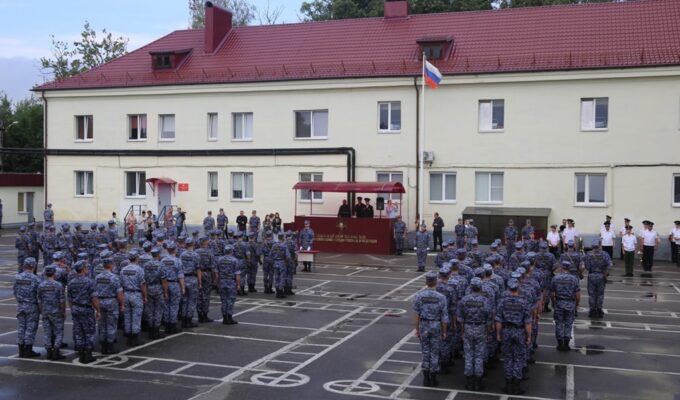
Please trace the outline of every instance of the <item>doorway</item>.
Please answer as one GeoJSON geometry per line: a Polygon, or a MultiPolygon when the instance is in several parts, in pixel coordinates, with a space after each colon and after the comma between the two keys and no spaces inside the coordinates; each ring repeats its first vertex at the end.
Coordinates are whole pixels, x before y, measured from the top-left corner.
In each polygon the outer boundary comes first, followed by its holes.
{"type": "Polygon", "coordinates": [[[170,206],[172,203],[172,192],[171,185],[167,183],[159,182],[157,187],[158,195],[158,203],[157,214],[161,212],[162,209],[166,206],[170,206]]]}

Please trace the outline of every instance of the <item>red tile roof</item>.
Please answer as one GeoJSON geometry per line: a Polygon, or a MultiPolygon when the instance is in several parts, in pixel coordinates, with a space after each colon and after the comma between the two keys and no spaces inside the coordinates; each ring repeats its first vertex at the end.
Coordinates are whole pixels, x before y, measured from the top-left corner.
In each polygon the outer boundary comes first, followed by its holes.
{"type": "Polygon", "coordinates": [[[0,173],[0,187],[43,187],[44,178],[43,174],[22,173],[0,173]]]}
{"type": "Polygon", "coordinates": [[[204,53],[204,33],[202,29],[176,31],[120,58],[75,77],[42,85],[33,90],[152,86],[165,85],[400,76],[418,76],[421,70],[417,40],[424,37],[453,35],[455,46],[448,59],[434,62],[445,75],[488,73],[572,70],[680,65],[680,0],[630,0],[623,3],[608,3],[417,15],[396,19],[371,18],[263,26],[234,27],[215,53],[204,53]],[[150,52],[170,51],[194,48],[177,71],[152,71],[150,52]]]}

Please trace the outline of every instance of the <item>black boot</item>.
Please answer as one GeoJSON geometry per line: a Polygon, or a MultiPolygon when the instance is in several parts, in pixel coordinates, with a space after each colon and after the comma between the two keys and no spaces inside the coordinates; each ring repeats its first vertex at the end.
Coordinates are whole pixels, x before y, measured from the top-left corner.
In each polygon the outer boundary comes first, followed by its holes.
{"type": "Polygon", "coordinates": [[[62,349],[64,349],[68,347],[68,344],[66,343],[62,343],[59,348],[62,349]]]}
{"type": "Polygon", "coordinates": [[[243,285],[241,285],[240,288],[242,295],[244,295],[244,296],[248,294],[249,293],[245,290],[245,286],[243,285]]]}
{"type": "Polygon", "coordinates": [[[96,359],[92,354],[92,349],[83,351],[84,355],[84,359],[83,363],[86,364],[96,361],[96,359]]]}
{"type": "Polygon", "coordinates": [[[520,380],[527,380],[529,379],[528,374],[528,367],[523,367],[522,370],[522,379],[520,380]]]}
{"type": "Polygon", "coordinates": [[[205,318],[203,313],[201,312],[197,312],[198,318],[198,323],[201,324],[199,323],[203,323],[205,322],[204,319],[205,318]]]}
{"type": "Polygon", "coordinates": [[[571,338],[565,337],[563,339],[563,351],[567,351],[565,352],[571,351],[571,349],[569,343],[571,338]]]}
{"type": "Polygon", "coordinates": [[[47,347],[46,350],[46,359],[51,360],[53,360],[53,348],[51,347],[47,347]]]}
{"type": "Polygon", "coordinates": [[[466,376],[466,380],[465,389],[468,390],[474,390],[474,377],[472,376],[466,376]]]}
{"type": "Polygon", "coordinates": [[[156,339],[160,339],[165,338],[165,334],[161,332],[160,327],[161,326],[156,326],[155,329],[155,333],[156,339]]]}
{"type": "Polygon", "coordinates": [[[256,289],[254,284],[249,284],[248,287],[248,292],[251,293],[257,293],[258,291],[256,289]]]}
{"type": "Polygon", "coordinates": [[[108,349],[108,344],[105,342],[100,342],[100,346],[101,350],[100,349],[101,354],[106,355],[108,355],[109,354],[108,349]]]}
{"type": "Polygon", "coordinates": [[[563,340],[558,338],[557,340],[557,344],[556,348],[558,351],[562,351],[563,349],[563,340]]]}
{"type": "Polygon", "coordinates": [[[118,353],[117,349],[115,348],[115,344],[113,343],[107,343],[107,354],[114,354],[118,353]]]}
{"type": "Polygon", "coordinates": [[[132,337],[132,346],[135,347],[140,345],[139,336],[139,334],[133,334],[132,337]]]}
{"type": "Polygon", "coordinates": [[[521,389],[521,380],[517,379],[514,380],[515,383],[514,388],[514,393],[512,394],[518,395],[522,395],[526,392],[525,391],[521,389]]]}
{"type": "Polygon", "coordinates": [[[594,309],[590,309],[589,312],[588,317],[590,318],[594,318],[595,316],[595,311],[594,309]]]}
{"type": "Polygon", "coordinates": [[[287,295],[295,295],[295,294],[292,290],[292,286],[286,286],[285,288],[285,292],[283,292],[287,295]]]}
{"type": "Polygon", "coordinates": [[[433,387],[437,387],[439,384],[437,377],[437,373],[430,373],[431,386],[433,387]]]}
{"type": "Polygon", "coordinates": [[[148,337],[150,340],[154,340],[157,339],[156,334],[156,330],[155,328],[150,326],[149,328],[148,337]]]}
{"type": "Polygon", "coordinates": [[[423,386],[427,387],[431,387],[432,386],[431,379],[429,371],[425,370],[423,370],[423,386]]]}
{"type": "Polygon", "coordinates": [[[439,373],[444,374],[449,374],[451,371],[448,366],[448,361],[441,361],[440,364],[440,368],[439,373]]]}
{"type": "Polygon", "coordinates": [[[85,351],[82,349],[78,349],[79,361],[79,362],[84,364],[85,362],[85,351]]]}
{"type": "Polygon", "coordinates": [[[183,332],[182,331],[182,329],[176,324],[178,323],[171,324],[172,326],[172,331],[174,334],[183,332]]]}
{"type": "Polygon", "coordinates": [[[131,347],[132,347],[132,335],[129,333],[125,333],[126,341],[126,346],[131,347]]]}
{"type": "Polygon", "coordinates": [[[605,315],[602,309],[599,309],[598,312],[598,318],[604,318],[605,315]]]}
{"type": "Polygon", "coordinates": [[[185,317],[185,322],[186,328],[194,328],[199,326],[192,321],[192,317],[187,317],[186,319],[185,317]]]}
{"type": "Polygon", "coordinates": [[[228,325],[233,325],[238,324],[238,322],[234,320],[231,314],[226,314],[225,317],[224,321],[223,319],[223,324],[228,325]]]}
{"type": "Polygon", "coordinates": [[[227,314],[225,314],[224,313],[223,318],[222,324],[226,325],[230,325],[229,320],[229,318],[227,314]]]}
{"type": "Polygon", "coordinates": [[[144,332],[149,332],[149,326],[147,322],[143,319],[141,323],[141,330],[144,332]]]}
{"type": "Polygon", "coordinates": [[[479,391],[483,391],[485,387],[483,383],[483,377],[479,376],[481,377],[476,377],[475,388],[475,390],[479,391]]]}
{"type": "Polygon", "coordinates": [[[24,358],[24,345],[19,344],[18,346],[19,352],[19,358],[24,358]]]}
{"type": "Polygon", "coordinates": [[[210,323],[215,321],[209,317],[207,312],[206,314],[205,312],[204,317],[204,322],[206,323],[210,323]]]}
{"type": "Polygon", "coordinates": [[[505,382],[505,387],[502,389],[503,393],[508,394],[514,394],[514,383],[512,379],[506,379],[505,382]]]}
{"type": "Polygon", "coordinates": [[[24,350],[24,357],[27,358],[39,357],[41,355],[38,353],[33,351],[32,347],[34,347],[31,345],[25,345],[24,350]]]}
{"type": "Polygon", "coordinates": [[[67,358],[60,353],[60,349],[57,347],[53,348],[52,349],[52,358],[50,358],[54,361],[62,360],[67,358]]]}

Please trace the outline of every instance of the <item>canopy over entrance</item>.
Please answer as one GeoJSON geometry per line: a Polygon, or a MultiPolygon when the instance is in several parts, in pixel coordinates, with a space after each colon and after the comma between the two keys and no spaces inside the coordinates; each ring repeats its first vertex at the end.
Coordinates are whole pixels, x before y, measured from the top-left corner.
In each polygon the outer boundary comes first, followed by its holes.
{"type": "Polygon", "coordinates": [[[400,182],[298,182],[292,188],[296,190],[309,190],[315,192],[341,192],[364,193],[405,193],[405,190],[403,186],[400,182]]]}
{"type": "Polygon", "coordinates": [[[153,177],[155,178],[150,178],[146,179],[146,182],[152,184],[152,185],[158,183],[164,183],[172,185],[174,185],[178,182],[170,178],[158,177],[153,177]]]}

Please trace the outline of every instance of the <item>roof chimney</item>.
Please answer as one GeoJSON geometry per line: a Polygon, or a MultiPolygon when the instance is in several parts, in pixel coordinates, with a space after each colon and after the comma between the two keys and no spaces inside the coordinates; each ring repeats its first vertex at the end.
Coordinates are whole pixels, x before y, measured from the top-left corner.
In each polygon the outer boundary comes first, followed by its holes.
{"type": "Polygon", "coordinates": [[[204,50],[208,53],[213,53],[232,28],[232,13],[229,11],[214,5],[209,0],[205,4],[204,50]]]}
{"type": "Polygon", "coordinates": [[[400,18],[404,18],[408,17],[409,13],[409,6],[407,0],[385,0],[384,7],[384,19],[400,18]]]}

